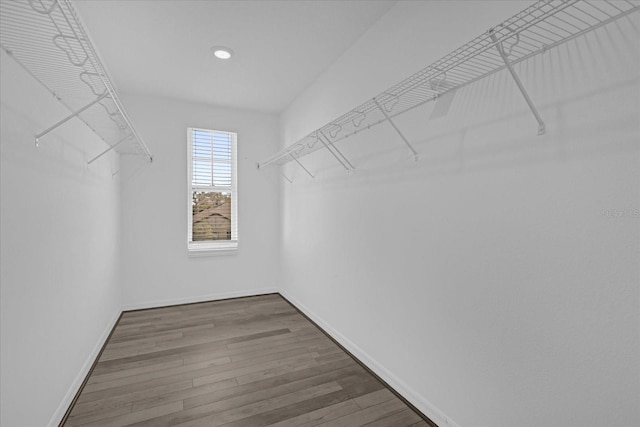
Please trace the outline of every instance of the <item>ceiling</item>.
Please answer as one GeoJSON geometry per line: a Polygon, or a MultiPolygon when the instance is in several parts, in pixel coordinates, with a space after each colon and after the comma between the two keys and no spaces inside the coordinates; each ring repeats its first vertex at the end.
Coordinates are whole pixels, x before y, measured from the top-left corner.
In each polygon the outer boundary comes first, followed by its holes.
{"type": "Polygon", "coordinates": [[[106,0],[79,0],[74,2],[101,57],[119,92],[127,94],[148,94],[224,106],[278,113],[285,108],[382,16],[392,7],[395,1],[276,1],[106,0]],[[210,48],[217,45],[229,46],[236,53],[228,62],[215,59],[210,48]]]}

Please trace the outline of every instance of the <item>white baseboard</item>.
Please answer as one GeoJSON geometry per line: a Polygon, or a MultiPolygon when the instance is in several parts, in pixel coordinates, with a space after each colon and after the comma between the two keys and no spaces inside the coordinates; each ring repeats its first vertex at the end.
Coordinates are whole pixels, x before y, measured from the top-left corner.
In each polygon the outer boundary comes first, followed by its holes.
{"type": "MultiPolygon", "coordinates": [[[[386,382],[419,410],[441,427],[461,427],[426,399],[381,365],[372,357],[318,316],[298,300],[286,291],[275,288],[260,288],[255,290],[229,292],[182,298],[144,302],[125,305],[121,311],[142,309],[208,301],[273,293],[279,293],[286,298],[305,314],[322,328],[377,375],[386,382]]],[[[54,427],[58,426],[89,371],[121,313],[119,310],[113,317],[107,326],[70,387],[66,395],[48,424],[48,427],[54,427]]]]}
{"type": "Polygon", "coordinates": [[[117,310],[101,335],[76,377],[72,383],[63,399],[47,425],[49,427],[56,427],[59,425],[77,393],[98,356],[102,348],[114,327],[121,314],[121,310],[117,310]]]}
{"type": "Polygon", "coordinates": [[[124,305],[123,311],[137,310],[142,309],[161,307],[176,305],[211,301],[218,300],[241,297],[254,296],[262,294],[276,293],[280,290],[274,287],[267,288],[261,288],[250,290],[236,291],[211,294],[194,297],[188,297],[162,300],[158,300],[128,304],[124,305]]]}
{"type": "Polygon", "coordinates": [[[159,300],[147,302],[125,305],[122,309],[117,311],[101,335],[96,344],[83,365],[51,419],[47,425],[49,427],[57,427],[61,421],[72,402],[76,394],[81,386],[115,324],[123,311],[183,304],[217,300],[240,297],[253,296],[278,292],[278,288],[262,288],[246,291],[238,291],[213,294],[195,297],[190,297],[167,300],[159,300]]]}
{"type": "Polygon", "coordinates": [[[461,427],[438,409],[434,405],[381,365],[372,357],[318,316],[293,296],[284,290],[279,290],[280,294],[286,298],[305,314],[322,328],[344,347],[376,374],[386,382],[408,401],[424,414],[441,427],[461,427]]]}

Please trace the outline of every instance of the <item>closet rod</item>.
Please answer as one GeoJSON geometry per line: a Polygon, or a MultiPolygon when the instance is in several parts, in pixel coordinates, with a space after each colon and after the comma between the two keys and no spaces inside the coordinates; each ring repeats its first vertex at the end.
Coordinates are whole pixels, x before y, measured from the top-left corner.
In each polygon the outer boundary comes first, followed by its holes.
{"type": "Polygon", "coordinates": [[[148,148],[136,130],[118,98],[115,88],[71,0],[18,0],[8,1],[0,0],[0,48],[42,85],[69,111],[70,115],[35,136],[37,146],[41,138],[75,116],[84,123],[111,148],[126,135],[134,135],[126,146],[117,143],[119,153],[142,155],[151,162],[153,158],[148,148]],[[91,108],[98,103],[102,108],[91,108]]]}
{"type": "Polygon", "coordinates": [[[538,131],[541,135],[545,130],[544,123],[518,75],[514,71],[513,66],[603,26],[640,10],[640,3],[627,0],[610,1],[563,0],[539,0],[510,18],[393,86],[305,136],[259,163],[259,167],[285,164],[295,158],[300,158],[322,148],[315,144],[319,132],[333,132],[330,140],[333,145],[342,140],[437,99],[443,95],[459,89],[506,69],[512,76],[538,123],[538,131]]]}

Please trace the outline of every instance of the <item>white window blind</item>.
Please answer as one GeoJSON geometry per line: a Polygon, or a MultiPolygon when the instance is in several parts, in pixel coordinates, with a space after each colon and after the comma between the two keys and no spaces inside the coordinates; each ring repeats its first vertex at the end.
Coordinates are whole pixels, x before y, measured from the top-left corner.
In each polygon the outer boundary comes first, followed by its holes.
{"type": "Polygon", "coordinates": [[[214,251],[236,249],[238,240],[237,202],[236,155],[237,135],[231,132],[192,128],[188,128],[188,167],[189,171],[188,232],[188,246],[190,252],[204,253],[214,251]]]}

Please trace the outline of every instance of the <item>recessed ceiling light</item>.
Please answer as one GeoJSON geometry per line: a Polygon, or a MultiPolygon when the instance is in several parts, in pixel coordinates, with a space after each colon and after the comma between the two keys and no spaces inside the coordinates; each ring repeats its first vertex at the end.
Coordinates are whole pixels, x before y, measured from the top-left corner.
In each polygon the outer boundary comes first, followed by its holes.
{"type": "Polygon", "coordinates": [[[225,59],[230,59],[233,55],[233,50],[227,47],[221,46],[215,46],[211,48],[211,50],[216,58],[227,60],[225,59]]]}

